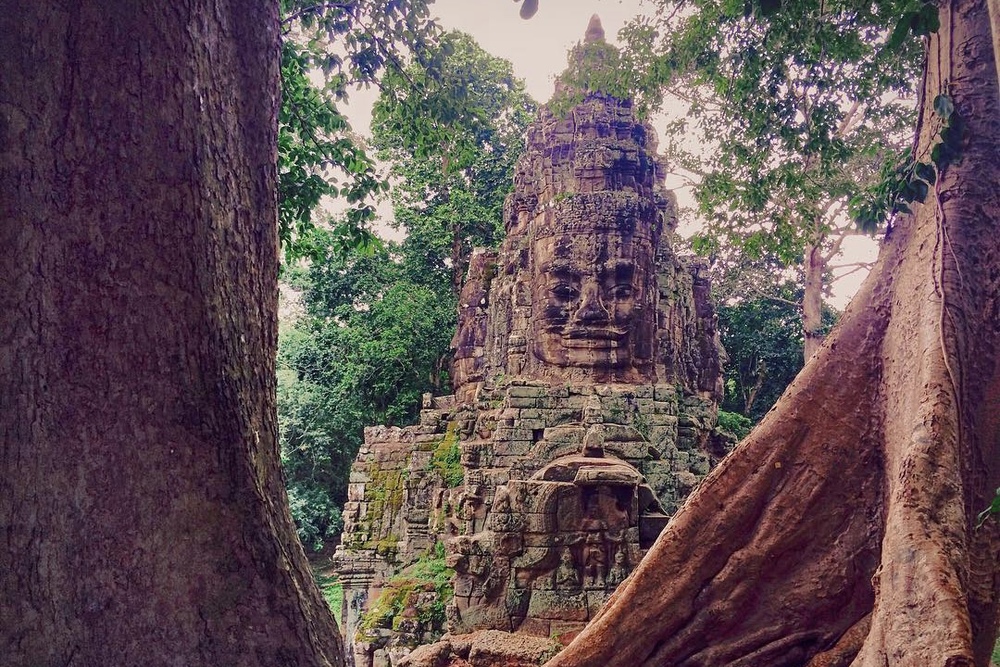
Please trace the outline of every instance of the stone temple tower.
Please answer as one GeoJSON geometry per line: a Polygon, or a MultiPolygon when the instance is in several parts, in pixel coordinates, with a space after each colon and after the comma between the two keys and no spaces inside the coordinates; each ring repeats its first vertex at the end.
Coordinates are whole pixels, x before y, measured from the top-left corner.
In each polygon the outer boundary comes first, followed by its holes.
{"type": "MultiPolygon", "coordinates": [[[[652,130],[636,118],[630,102],[570,81],[557,86],[555,111],[544,106],[530,128],[504,213],[506,237],[499,250],[474,252],[461,297],[458,329],[454,337],[453,396],[427,397],[418,427],[365,429],[365,443],[352,471],[343,542],[336,558],[345,587],[344,628],[358,664],[390,664],[394,636],[358,633],[361,617],[390,576],[441,541],[454,572],[447,627],[452,634],[493,629],[568,639],[581,629],[637,563],[687,494],[721,454],[712,435],[721,387],[720,357],[715,316],[699,266],[680,261],[669,244],[676,224],[674,200],[664,188],[652,130]],[[459,458],[449,475],[441,463],[450,449],[459,458]]],[[[571,59],[571,70],[585,71],[610,50],[596,16],[571,59]]],[[[419,627],[413,633],[415,642],[426,641],[419,627]]]]}

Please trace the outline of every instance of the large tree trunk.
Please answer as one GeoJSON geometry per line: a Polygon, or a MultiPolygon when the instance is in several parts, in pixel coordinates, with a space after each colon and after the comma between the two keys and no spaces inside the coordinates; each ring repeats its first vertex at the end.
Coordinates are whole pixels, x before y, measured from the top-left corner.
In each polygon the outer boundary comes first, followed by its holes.
{"type": "Polygon", "coordinates": [[[278,43],[276,3],[260,0],[193,0],[186,2],[0,2],[0,499],[0,662],[7,666],[178,665],[305,666],[343,663],[336,627],[313,582],[290,520],[278,460],[275,411],[276,279],[277,274],[275,167],[278,43]]]}
{"type": "Polygon", "coordinates": [[[869,667],[987,665],[997,626],[1000,601],[1000,528],[995,518],[976,529],[976,514],[987,506],[1000,480],[1000,107],[986,0],[941,4],[942,29],[931,38],[918,154],[924,155],[941,125],[929,105],[945,85],[968,129],[961,160],[942,170],[934,195],[910,217],[898,223],[875,270],[832,335],[759,427],[714,471],[677,514],[634,574],[619,588],[603,611],[549,667],[664,665],[855,665],[869,667]]]}

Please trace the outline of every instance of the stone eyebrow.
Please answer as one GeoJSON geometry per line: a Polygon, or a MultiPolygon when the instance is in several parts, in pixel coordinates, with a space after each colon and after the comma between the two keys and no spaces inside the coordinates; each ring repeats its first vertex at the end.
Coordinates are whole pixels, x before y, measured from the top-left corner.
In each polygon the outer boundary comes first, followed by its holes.
{"type": "Polygon", "coordinates": [[[634,261],[625,259],[615,258],[617,259],[612,259],[605,263],[601,268],[603,274],[624,274],[631,275],[635,270],[636,266],[634,261]]]}
{"type": "Polygon", "coordinates": [[[557,273],[578,273],[570,261],[565,259],[553,259],[553,260],[543,263],[540,269],[544,272],[557,273]]]}

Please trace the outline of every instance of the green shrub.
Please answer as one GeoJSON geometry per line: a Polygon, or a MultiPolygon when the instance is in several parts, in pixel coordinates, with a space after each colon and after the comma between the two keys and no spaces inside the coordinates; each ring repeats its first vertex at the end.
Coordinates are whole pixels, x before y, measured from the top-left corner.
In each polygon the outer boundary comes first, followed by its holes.
{"type": "Polygon", "coordinates": [[[719,429],[735,437],[738,441],[744,439],[752,429],[754,425],[753,421],[749,418],[741,414],[719,410],[717,424],[719,429]]]}
{"type": "Polygon", "coordinates": [[[336,575],[326,574],[314,569],[314,576],[322,594],[324,599],[328,605],[336,619],[340,622],[342,602],[343,588],[342,583],[336,575]]]}
{"type": "Polygon", "coordinates": [[[306,548],[318,551],[323,548],[324,543],[340,533],[342,526],[341,508],[337,506],[327,489],[302,483],[290,482],[287,488],[291,514],[296,526],[299,539],[306,548]]]}

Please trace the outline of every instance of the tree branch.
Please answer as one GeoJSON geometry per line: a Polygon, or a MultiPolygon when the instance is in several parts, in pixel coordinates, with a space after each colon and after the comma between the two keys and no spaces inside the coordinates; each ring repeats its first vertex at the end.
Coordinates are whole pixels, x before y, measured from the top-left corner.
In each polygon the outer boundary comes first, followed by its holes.
{"type": "Polygon", "coordinates": [[[338,2],[330,2],[309,6],[281,20],[280,25],[284,26],[288,25],[306,15],[312,13],[318,13],[330,9],[348,9],[352,7],[354,3],[338,2]]]}

